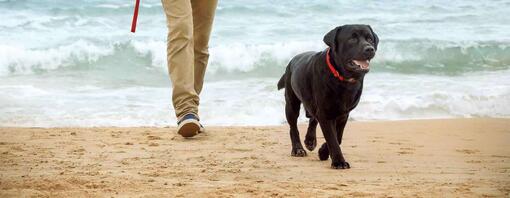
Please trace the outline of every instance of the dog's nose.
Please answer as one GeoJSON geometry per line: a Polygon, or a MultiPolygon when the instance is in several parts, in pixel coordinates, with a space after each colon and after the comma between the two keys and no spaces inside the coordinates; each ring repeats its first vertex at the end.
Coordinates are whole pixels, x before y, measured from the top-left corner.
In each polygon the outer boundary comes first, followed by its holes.
{"type": "Polygon", "coordinates": [[[375,51],[374,47],[370,46],[366,46],[368,47],[365,47],[364,52],[367,53],[373,53],[375,51]]]}
{"type": "Polygon", "coordinates": [[[364,49],[364,50],[363,54],[367,57],[371,57],[375,55],[375,51],[374,47],[370,46],[366,46],[364,49]]]}

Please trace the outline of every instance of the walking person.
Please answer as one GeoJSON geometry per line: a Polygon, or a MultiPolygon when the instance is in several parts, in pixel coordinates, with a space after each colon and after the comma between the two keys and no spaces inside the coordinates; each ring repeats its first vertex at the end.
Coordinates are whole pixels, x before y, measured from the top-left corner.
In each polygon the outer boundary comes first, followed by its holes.
{"type": "Polygon", "coordinates": [[[178,133],[184,137],[192,137],[203,131],[203,127],[200,123],[198,109],[200,101],[199,96],[203,86],[205,72],[208,62],[208,45],[214,17],[217,4],[217,0],[161,0],[166,17],[168,30],[167,43],[167,52],[168,68],[173,89],[172,98],[173,104],[178,122],[178,133]]]}

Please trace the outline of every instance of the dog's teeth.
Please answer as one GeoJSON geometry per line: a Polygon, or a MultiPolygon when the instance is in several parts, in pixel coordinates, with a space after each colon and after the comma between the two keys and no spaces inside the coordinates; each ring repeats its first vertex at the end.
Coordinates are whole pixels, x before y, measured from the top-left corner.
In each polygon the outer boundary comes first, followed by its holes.
{"type": "Polygon", "coordinates": [[[369,68],[369,64],[370,64],[369,60],[353,60],[353,63],[359,67],[359,68],[363,69],[367,69],[369,68]]]}

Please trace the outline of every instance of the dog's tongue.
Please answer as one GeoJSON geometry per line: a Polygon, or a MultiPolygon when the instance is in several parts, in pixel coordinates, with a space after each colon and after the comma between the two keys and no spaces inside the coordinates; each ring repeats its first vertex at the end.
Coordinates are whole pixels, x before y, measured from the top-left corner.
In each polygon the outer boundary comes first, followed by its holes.
{"type": "Polygon", "coordinates": [[[368,69],[369,67],[369,60],[353,60],[354,63],[358,65],[363,69],[368,69]]]}

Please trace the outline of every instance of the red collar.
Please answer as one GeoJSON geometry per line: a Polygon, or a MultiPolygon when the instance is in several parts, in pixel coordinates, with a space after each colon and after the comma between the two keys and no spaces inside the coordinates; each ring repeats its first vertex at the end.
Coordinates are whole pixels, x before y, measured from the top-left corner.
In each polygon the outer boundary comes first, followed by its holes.
{"type": "Polygon", "coordinates": [[[356,81],[352,78],[349,78],[347,79],[338,72],[335,68],[331,62],[330,57],[330,48],[328,48],[326,55],[326,62],[328,66],[329,69],[333,75],[341,81],[345,81],[348,82],[353,83],[356,81]]]}

